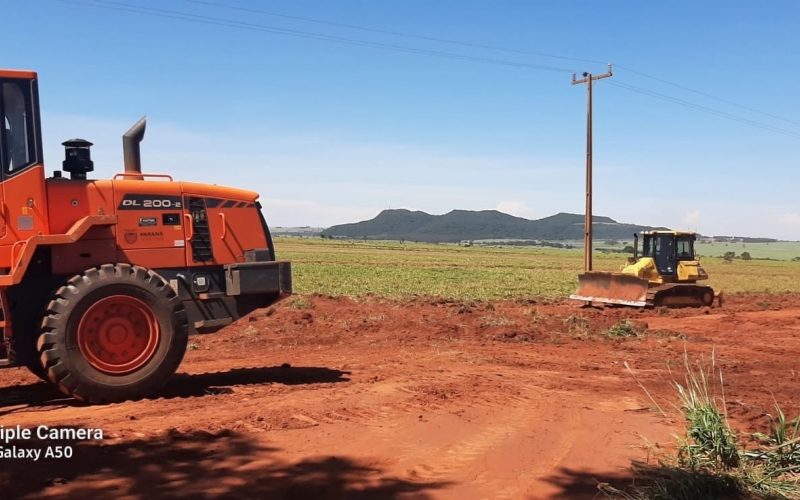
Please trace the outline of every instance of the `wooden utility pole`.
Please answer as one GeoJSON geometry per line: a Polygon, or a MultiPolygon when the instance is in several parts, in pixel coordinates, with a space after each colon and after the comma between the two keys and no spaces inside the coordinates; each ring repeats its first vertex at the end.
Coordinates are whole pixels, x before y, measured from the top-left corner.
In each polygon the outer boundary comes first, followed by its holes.
{"type": "Polygon", "coordinates": [[[585,221],[585,236],[584,240],[585,248],[584,271],[592,271],[592,90],[594,81],[612,76],[612,66],[609,62],[607,73],[594,76],[590,73],[583,72],[584,79],[576,80],[576,74],[573,72],[572,85],[586,83],[588,91],[587,118],[587,145],[586,168],[586,198],[585,221]]]}

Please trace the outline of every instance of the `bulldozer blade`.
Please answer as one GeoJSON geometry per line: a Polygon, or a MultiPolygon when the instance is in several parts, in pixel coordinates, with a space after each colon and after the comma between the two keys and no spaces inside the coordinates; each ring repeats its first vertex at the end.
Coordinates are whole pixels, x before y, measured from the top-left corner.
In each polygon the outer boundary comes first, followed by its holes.
{"type": "Polygon", "coordinates": [[[570,296],[571,299],[592,302],[598,302],[639,307],[645,307],[649,285],[647,280],[620,273],[602,272],[587,272],[579,276],[579,285],[577,291],[570,296]]]}

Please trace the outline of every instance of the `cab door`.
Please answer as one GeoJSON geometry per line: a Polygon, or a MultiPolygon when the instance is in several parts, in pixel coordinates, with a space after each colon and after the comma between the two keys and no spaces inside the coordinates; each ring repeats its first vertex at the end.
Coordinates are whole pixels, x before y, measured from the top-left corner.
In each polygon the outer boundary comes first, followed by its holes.
{"type": "Polygon", "coordinates": [[[41,134],[39,125],[37,83],[35,74],[18,72],[14,76],[0,70],[0,116],[2,120],[0,131],[0,167],[2,171],[2,187],[0,193],[0,267],[9,267],[15,250],[20,250],[15,244],[38,234],[49,234],[48,213],[42,159],[41,134]]]}

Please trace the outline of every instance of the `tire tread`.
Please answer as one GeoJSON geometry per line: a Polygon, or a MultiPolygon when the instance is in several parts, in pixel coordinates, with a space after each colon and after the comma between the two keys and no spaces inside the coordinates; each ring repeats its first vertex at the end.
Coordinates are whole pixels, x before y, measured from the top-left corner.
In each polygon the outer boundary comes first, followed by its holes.
{"type": "Polygon", "coordinates": [[[63,286],[58,289],[49,303],[42,323],[37,345],[40,361],[50,381],[59,387],[61,391],[81,401],[103,404],[120,401],[141,399],[161,388],[178,367],[184,356],[188,339],[187,316],[180,298],[165,279],[153,271],[140,266],[128,264],[104,264],[98,267],[91,268],[73,277],[63,286]],[[148,376],[140,383],[115,389],[88,378],[68,362],[65,332],[75,307],[88,292],[116,284],[133,285],[148,291],[163,303],[171,313],[172,320],[171,345],[161,364],[155,368],[154,372],[167,371],[168,375],[158,373],[154,376],[148,376]]]}

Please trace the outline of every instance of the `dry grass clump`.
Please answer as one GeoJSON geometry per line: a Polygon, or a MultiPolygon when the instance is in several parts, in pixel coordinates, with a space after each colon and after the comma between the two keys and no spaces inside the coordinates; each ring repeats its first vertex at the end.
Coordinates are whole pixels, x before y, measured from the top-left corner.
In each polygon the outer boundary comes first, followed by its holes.
{"type": "Polygon", "coordinates": [[[776,499],[800,499],[800,433],[800,416],[789,422],[779,405],[775,403],[776,415],[770,417],[770,426],[767,434],[757,432],[751,436],[758,443],[755,449],[748,450],[742,435],[737,434],[729,425],[724,394],[724,383],[721,371],[717,369],[713,352],[709,368],[701,360],[692,365],[686,352],[684,358],[685,373],[681,382],[673,380],[672,384],[678,394],[677,403],[672,406],[684,416],[685,435],[680,437],[676,455],[659,460],[657,464],[634,463],[635,484],[622,490],[605,485],[598,487],[610,498],[634,500],[776,499]]]}

